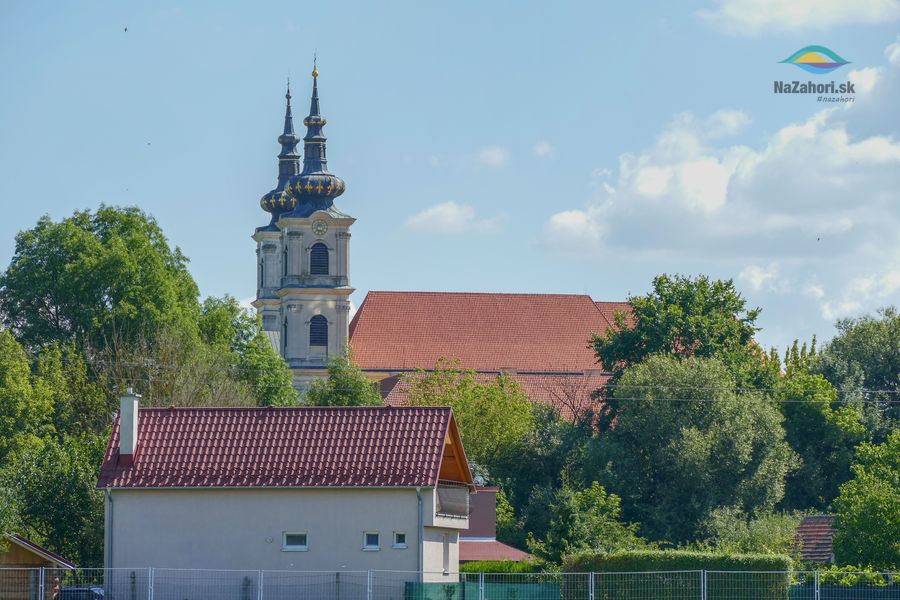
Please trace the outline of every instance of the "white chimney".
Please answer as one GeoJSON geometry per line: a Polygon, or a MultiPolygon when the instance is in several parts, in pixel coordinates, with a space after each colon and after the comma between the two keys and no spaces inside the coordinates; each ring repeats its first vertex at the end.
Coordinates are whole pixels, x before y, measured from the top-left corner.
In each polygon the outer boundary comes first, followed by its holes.
{"type": "Polygon", "coordinates": [[[131,464],[137,447],[138,439],[138,421],[139,395],[135,394],[130,387],[120,399],[120,406],[119,421],[120,425],[119,442],[119,458],[120,464],[131,464]]]}

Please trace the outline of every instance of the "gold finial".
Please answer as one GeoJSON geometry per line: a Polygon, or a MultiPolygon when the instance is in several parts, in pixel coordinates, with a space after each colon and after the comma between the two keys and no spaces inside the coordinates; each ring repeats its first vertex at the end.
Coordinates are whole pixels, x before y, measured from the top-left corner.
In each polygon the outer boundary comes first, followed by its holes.
{"type": "Polygon", "coordinates": [[[312,76],[316,78],[318,77],[319,73],[317,69],[317,58],[315,52],[314,54],[314,67],[312,72],[312,76]]]}

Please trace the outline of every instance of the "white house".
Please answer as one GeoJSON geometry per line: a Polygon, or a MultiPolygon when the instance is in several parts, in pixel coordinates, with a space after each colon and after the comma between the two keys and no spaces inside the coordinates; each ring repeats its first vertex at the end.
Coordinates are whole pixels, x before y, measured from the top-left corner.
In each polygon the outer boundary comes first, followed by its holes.
{"type": "Polygon", "coordinates": [[[138,408],[137,398],[125,396],[112,432],[97,486],[105,491],[106,524],[105,567],[148,568],[338,571],[389,570],[426,572],[425,580],[449,580],[458,572],[460,529],[468,528],[468,498],[473,482],[452,411],[446,407],[155,408],[138,408]]]}

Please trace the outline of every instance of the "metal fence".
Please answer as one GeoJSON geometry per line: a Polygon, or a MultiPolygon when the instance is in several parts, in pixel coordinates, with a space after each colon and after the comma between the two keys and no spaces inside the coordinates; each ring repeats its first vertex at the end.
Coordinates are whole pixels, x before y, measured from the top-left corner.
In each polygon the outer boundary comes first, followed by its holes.
{"type": "Polygon", "coordinates": [[[900,600],[900,573],[681,571],[657,572],[503,574],[488,573],[430,573],[387,571],[355,571],[321,572],[299,571],[152,569],[0,569],[0,600],[900,600]]]}

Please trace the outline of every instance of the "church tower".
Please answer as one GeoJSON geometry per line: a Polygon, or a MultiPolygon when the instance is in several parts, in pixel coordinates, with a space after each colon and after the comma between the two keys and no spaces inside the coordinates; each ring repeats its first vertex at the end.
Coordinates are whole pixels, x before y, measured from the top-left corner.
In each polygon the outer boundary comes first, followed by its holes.
{"type": "Polygon", "coordinates": [[[350,297],[354,289],[349,286],[349,229],[356,220],[335,207],[334,200],[345,191],[345,181],[327,171],[326,139],[322,130],[326,122],[320,111],[317,85],[318,71],[314,64],[312,92],[309,115],[302,121],[307,130],[303,142],[302,170],[297,147],[300,140],[294,133],[290,89],[288,85],[283,134],[279,136],[278,177],[276,188],[263,196],[260,202],[262,209],[271,214],[270,224],[256,229],[253,238],[257,243],[257,295],[253,304],[261,315],[264,330],[293,371],[295,387],[304,391],[315,378],[324,376],[328,359],[341,352],[348,342],[350,297]]]}

